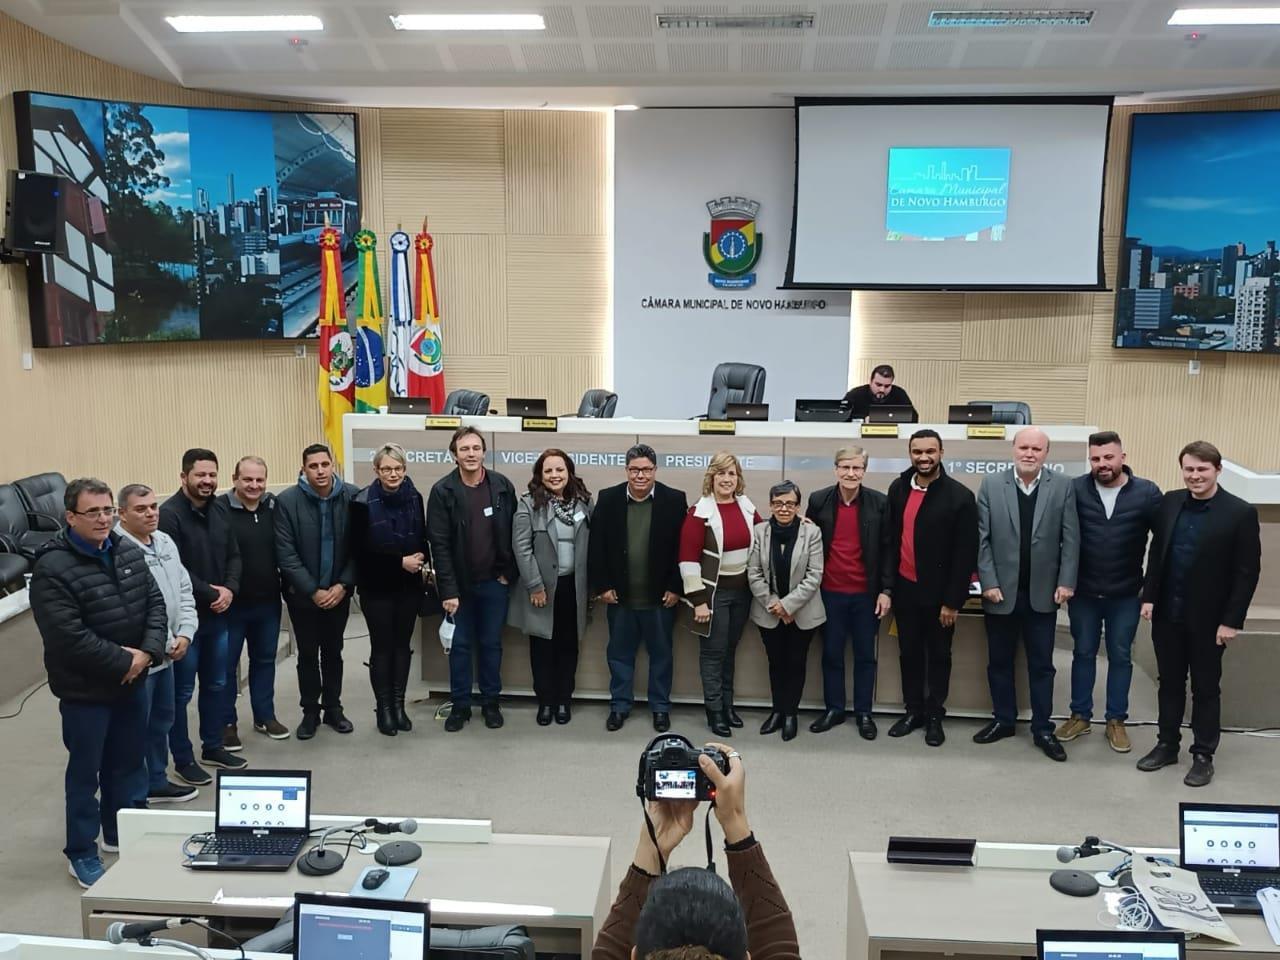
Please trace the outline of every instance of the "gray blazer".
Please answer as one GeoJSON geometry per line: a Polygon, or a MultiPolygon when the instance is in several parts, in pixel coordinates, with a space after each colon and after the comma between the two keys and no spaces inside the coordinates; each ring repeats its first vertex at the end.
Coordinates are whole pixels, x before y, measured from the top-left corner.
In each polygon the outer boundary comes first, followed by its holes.
{"type": "MultiPolygon", "coordinates": [[[[1070,478],[1042,468],[1034,514],[1031,550],[1030,603],[1035,611],[1045,613],[1057,610],[1053,597],[1056,588],[1062,586],[1074,589],[1077,579],[1079,552],[1079,533],[1074,487],[1070,478]]],[[[1020,525],[1015,468],[984,477],[977,498],[979,534],[978,575],[983,591],[999,586],[1003,594],[1002,602],[995,605],[983,599],[984,612],[1006,615],[1014,610],[1019,579],[1020,525]]]]}
{"type": "MultiPolygon", "coordinates": [[[[507,623],[529,635],[547,638],[552,637],[555,591],[559,577],[569,571],[559,571],[557,563],[557,551],[554,531],[550,529],[554,513],[550,503],[539,509],[534,506],[531,495],[526,493],[519,498],[514,514],[512,530],[512,550],[519,573],[519,584],[512,593],[507,623]],[[529,597],[540,590],[546,590],[547,602],[542,608],[534,607],[529,597]]],[[[574,544],[576,601],[579,640],[584,636],[587,623],[588,579],[588,547],[591,504],[579,505],[575,513],[574,544]]]]}
{"type": "MultiPolygon", "coordinates": [[[[804,523],[798,518],[794,522],[799,525],[797,540],[791,555],[790,592],[781,599],[783,606],[795,619],[796,626],[802,630],[812,630],[826,621],[826,615],[820,591],[824,565],[824,550],[821,530],[816,524],[804,523]]],[[[767,522],[754,526],[746,576],[752,596],[750,620],[761,627],[772,628],[779,624],[779,619],[768,611],[768,605],[779,599],[771,588],[771,524],[767,522]]]]}

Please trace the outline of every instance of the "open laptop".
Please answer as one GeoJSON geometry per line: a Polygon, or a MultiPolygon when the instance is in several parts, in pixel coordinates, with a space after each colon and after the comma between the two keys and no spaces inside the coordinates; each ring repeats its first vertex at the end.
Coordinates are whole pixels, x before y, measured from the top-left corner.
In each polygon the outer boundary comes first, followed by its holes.
{"type": "Polygon", "coordinates": [[[378,899],[337,894],[300,893],[295,894],[293,930],[296,960],[427,960],[430,943],[430,905],[422,901],[378,899]]]}
{"type": "Polygon", "coordinates": [[[795,422],[847,422],[851,416],[851,408],[845,404],[842,398],[838,399],[807,398],[795,400],[795,422]]]}
{"type": "Polygon", "coordinates": [[[547,399],[529,398],[508,398],[506,402],[506,415],[510,417],[547,417],[547,399]]]}
{"type": "Polygon", "coordinates": [[[218,770],[216,785],[214,837],[206,842],[188,865],[195,869],[284,871],[289,869],[310,832],[310,793],[311,775],[309,771],[262,770],[232,772],[218,770]]]}
{"type": "Polygon", "coordinates": [[[916,412],[913,406],[906,405],[871,406],[864,421],[869,424],[886,423],[916,423],[916,412]]]}
{"type": "Polygon", "coordinates": [[[1117,929],[1093,930],[1037,930],[1037,960],[1185,960],[1186,934],[1176,931],[1122,931],[1117,929]]]}
{"type": "Polygon", "coordinates": [[[726,407],[726,419],[735,421],[742,420],[750,420],[763,421],[769,419],[769,405],[757,403],[743,403],[727,402],[726,407]]]}
{"type": "Polygon", "coordinates": [[[422,397],[406,397],[390,396],[388,400],[388,414],[418,414],[429,415],[433,412],[430,398],[422,397]]]}
{"type": "Polygon", "coordinates": [[[1206,895],[1221,912],[1262,914],[1262,910],[1256,896],[1258,890],[1268,887],[1280,887],[1280,806],[1183,802],[1179,805],[1181,862],[1184,869],[1195,872],[1206,895]]]}
{"type": "Polygon", "coordinates": [[[993,407],[989,404],[977,404],[973,405],[948,405],[948,424],[991,424],[993,420],[993,407]]]}

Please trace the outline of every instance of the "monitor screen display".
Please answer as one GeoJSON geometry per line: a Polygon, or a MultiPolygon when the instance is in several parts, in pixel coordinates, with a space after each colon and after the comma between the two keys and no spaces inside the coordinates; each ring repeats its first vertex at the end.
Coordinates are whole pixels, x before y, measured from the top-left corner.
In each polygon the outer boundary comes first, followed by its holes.
{"type": "Polygon", "coordinates": [[[1139,935],[1128,936],[1120,935],[1110,939],[1069,940],[1043,940],[1038,960],[1180,960],[1180,945],[1165,937],[1148,939],[1139,935]]]}
{"type": "Polygon", "coordinates": [[[1280,811],[1269,809],[1198,808],[1190,804],[1182,807],[1182,858],[1184,866],[1236,867],[1274,870],[1280,867],[1280,811]]]}
{"type": "Polygon", "coordinates": [[[281,775],[281,776],[224,773],[218,776],[217,825],[219,830],[253,827],[298,830],[303,830],[308,828],[308,778],[304,775],[281,775]]]}
{"type": "Polygon", "coordinates": [[[425,904],[407,902],[402,904],[361,898],[313,897],[299,895],[296,905],[296,960],[425,960],[429,944],[429,920],[425,904]],[[324,903],[306,902],[313,899],[324,899],[324,903]]]}

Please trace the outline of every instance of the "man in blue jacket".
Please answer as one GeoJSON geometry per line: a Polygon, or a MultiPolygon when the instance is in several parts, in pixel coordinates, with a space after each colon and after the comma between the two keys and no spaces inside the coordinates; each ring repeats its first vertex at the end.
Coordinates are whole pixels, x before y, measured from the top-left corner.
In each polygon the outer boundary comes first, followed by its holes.
{"type": "Polygon", "coordinates": [[[1163,494],[1154,482],[1135,476],[1127,464],[1120,436],[1113,431],[1093,433],[1088,440],[1089,473],[1074,479],[1081,546],[1076,593],[1067,605],[1074,647],[1072,668],[1070,716],[1057,730],[1058,740],[1069,741],[1090,732],[1097,657],[1105,627],[1107,655],[1106,737],[1111,749],[1124,754],[1132,749],[1125,727],[1132,670],[1131,651],[1139,620],[1144,554],[1163,494]]]}

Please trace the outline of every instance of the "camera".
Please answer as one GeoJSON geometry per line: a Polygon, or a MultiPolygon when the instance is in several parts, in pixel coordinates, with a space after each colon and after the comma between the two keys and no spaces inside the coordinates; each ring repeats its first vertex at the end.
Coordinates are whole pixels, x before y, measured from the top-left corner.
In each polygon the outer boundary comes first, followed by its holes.
{"type": "Polygon", "coordinates": [[[689,740],[677,735],[656,738],[641,754],[636,794],[647,800],[692,800],[701,801],[714,800],[716,792],[714,785],[699,768],[699,757],[705,755],[709,757],[726,776],[730,771],[729,757],[717,748],[696,748],[689,740]]]}

